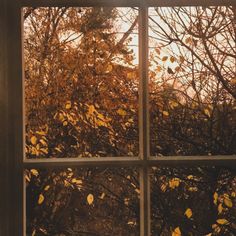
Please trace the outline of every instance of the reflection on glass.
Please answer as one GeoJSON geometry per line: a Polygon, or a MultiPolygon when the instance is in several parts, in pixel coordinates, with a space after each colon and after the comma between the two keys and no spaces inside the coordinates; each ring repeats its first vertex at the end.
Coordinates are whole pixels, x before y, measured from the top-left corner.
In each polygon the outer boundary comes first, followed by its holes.
{"type": "Polygon", "coordinates": [[[138,64],[138,40],[137,36],[138,20],[138,10],[131,8],[108,8],[104,7],[94,8],[24,8],[24,32],[25,94],[26,158],[72,157],[111,156],[138,156],[138,64]]]}
{"type": "Polygon", "coordinates": [[[150,64],[149,69],[150,85],[150,112],[151,156],[174,155],[223,155],[236,153],[236,141],[235,137],[236,123],[235,105],[236,91],[236,69],[235,65],[236,51],[235,10],[233,7],[178,7],[174,8],[149,8],[149,58],[150,64]]]}
{"type": "Polygon", "coordinates": [[[227,169],[212,167],[176,168],[159,168],[153,167],[151,170],[151,222],[152,236],[187,235],[185,236],[196,235],[201,235],[232,236],[236,234],[236,228],[235,224],[236,214],[236,179],[235,172],[227,169]]]}
{"type": "Polygon", "coordinates": [[[93,235],[108,235],[125,236],[123,235],[135,236],[139,236],[139,183],[137,170],[133,169],[100,169],[96,168],[82,169],[76,169],[68,168],[59,170],[42,170],[30,169],[25,171],[26,186],[26,205],[27,227],[27,235],[49,235],[62,236],[74,235],[78,236],[93,235]]]}

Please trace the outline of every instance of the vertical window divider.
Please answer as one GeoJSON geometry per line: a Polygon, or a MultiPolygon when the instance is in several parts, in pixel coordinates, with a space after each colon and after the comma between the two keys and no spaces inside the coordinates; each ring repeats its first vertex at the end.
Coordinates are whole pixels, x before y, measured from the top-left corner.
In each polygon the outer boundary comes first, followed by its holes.
{"type": "Polygon", "coordinates": [[[140,138],[140,154],[142,161],[142,166],[140,170],[140,191],[141,189],[140,198],[140,236],[150,236],[150,191],[148,163],[149,151],[149,119],[148,96],[148,8],[144,3],[140,5],[139,14],[139,59],[140,77],[140,81],[139,92],[140,90],[139,99],[139,116],[140,138]]]}

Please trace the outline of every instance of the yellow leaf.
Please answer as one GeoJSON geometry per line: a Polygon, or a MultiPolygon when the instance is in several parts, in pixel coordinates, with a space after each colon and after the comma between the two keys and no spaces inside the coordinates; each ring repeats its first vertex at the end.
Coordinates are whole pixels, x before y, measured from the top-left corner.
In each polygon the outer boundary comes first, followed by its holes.
{"type": "Polygon", "coordinates": [[[172,56],[170,58],[171,63],[174,63],[176,60],[176,58],[172,56]]]}
{"type": "Polygon", "coordinates": [[[162,112],[164,116],[169,116],[169,112],[168,111],[164,111],[162,112]]]}
{"type": "Polygon", "coordinates": [[[34,155],[36,155],[38,151],[36,151],[38,150],[34,147],[31,148],[31,153],[34,155]]]}
{"type": "Polygon", "coordinates": [[[87,197],[87,201],[90,206],[92,204],[94,200],[94,196],[91,194],[90,193],[87,197]]]}
{"type": "Polygon", "coordinates": [[[71,101],[67,101],[65,107],[66,109],[70,109],[72,104],[71,105],[71,101]]]}
{"type": "Polygon", "coordinates": [[[140,194],[140,189],[137,189],[136,187],[135,192],[139,194],[140,194]]]}
{"type": "Polygon", "coordinates": [[[184,216],[185,214],[187,218],[191,218],[192,216],[192,211],[189,207],[188,210],[187,208],[184,214],[184,216]]]}
{"type": "Polygon", "coordinates": [[[82,185],[83,181],[79,179],[73,178],[72,181],[72,183],[74,183],[78,185],[82,185]]]}
{"type": "Polygon", "coordinates": [[[46,186],[45,186],[44,190],[47,191],[49,190],[50,186],[48,185],[46,186]]]}
{"type": "Polygon", "coordinates": [[[229,224],[229,222],[225,219],[217,219],[217,221],[216,222],[221,225],[229,224]]]}
{"type": "Polygon", "coordinates": [[[100,120],[97,120],[96,124],[99,126],[102,126],[107,127],[107,125],[104,121],[100,120]]]}
{"type": "Polygon", "coordinates": [[[38,150],[40,149],[40,145],[38,143],[36,146],[37,151],[38,150]]]}
{"type": "Polygon", "coordinates": [[[37,170],[35,169],[31,169],[30,171],[33,175],[37,177],[39,174],[37,170]]]}
{"type": "Polygon", "coordinates": [[[45,198],[44,197],[42,194],[40,194],[38,199],[38,203],[39,205],[42,204],[45,198]]]}
{"type": "Polygon", "coordinates": [[[36,131],[36,133],[43,136],[47,134],[43,131],[36,131]]]}
{"type": "Polygon", "coordinates": [[[162,61],[166,61],[168,58],[168,56],[164,56],[162,59],[162,61]]]}
{"type": "Polygon", "coordinates": [[[63,126],[67,126],[68,124],[68,122],[67,121],[63,121],[63,126]]]}
{"type": "Polygon", "coordinates": [[[213,224],[212,227],[212,229],[214,229],[218,227],[218,225],[217,224],[213,224]]]}
{"type": "Polygon", "coordinates": [[[213,229],[215,233],[220,233],[220,229],[221,230],[219,226],[217,224],[213,224],[212,226],[212,230],[213,229]]]}
{"type": "Polygon", "coordinates": [[[59,147],[56,147],[55,150],[59,152],[63,152],[62,151],[59,147]]]}
{"type": "Polygon", "coordinates": [[[44,154],[48,154],[48,148],[41,148],[40,151],[44,153],[44,154]]]}
{"type": "Polygon", "coordinates": [[[234,192],[232,192],[231,195],[232,197],[236,197],[236,193],[234,192]]]}
{"type": "Polygon", "coordinates": [[[136,73],[134,72],[131,72],[127,73],[127,78],[130,79],[135,78],[136,77],[136,73]]]}
{"type": "Polygon", "coordinates": [[[223,208],[221,202],[218,206],[218,213],[221,214],[223,210],[223,208]]]}
{"type": "Polygon", "coordinates": [[[188,174],[187,179],[192,180],[194,179],[194,176],[193,175],[189,175],[188,174]]]}
{"type": "Polygon", "coordinates": [[[44,145],[45,146],[48,144],[44,141],[46,140],[40,139],[40,143],[44,145]]]}
{"type": "Polygon", "coordinates": [[[130,225],[134,225],[137,224],[133,221],[130,221],[126,224],[130,225]]]}
{"type": "Polygon", "coordinates": [[[98,112],[97,116],[99,119],[104,120],[104,118],[103,114],[99,113],[98,112]]]}
{"type": "Polygon", "coordinates": [[[35,228],[31,236],[35,236],[36,235],[36,231],[35,228]]]}
{"type": "Polygon", "coordinates": [[[172,231],[172,236],[181,236],[181,231],[179,227],[175,228],[173,232],[172,231]]]}
{"type": "Polygon", "coordinates": [[[61,113],[59,113],[59,115],[58,119],[62,122],[64,121],[64,115],[61,113]]]}
{"type": "Polygon", "coordinates": [[[121,109],[118,109],[117,111],[117,115],[118,114],[122,116],[125,116],[127,114],[125,110],[121,109]]]}
{"type": "Polygon", "coordinates": [[[162,191],[165,192],[168,184],[164,183],[163,183],[160,188],[161,188],[162,191]]]}
{"type": "Polygon", "coordinates": [[[180,179],[178,178],[174,178],[170,180],[169,181],[169,187],[173,189],[179,186],[180,183],[180,179]]]}
{"type": "Polygon", "coordinates": [[[215,192],[213,196],[214,201],[213,201],[215,205],[217,205],[218,197],[218,193],[215,192]]]}
{"type": "Polygon", "coordinates": [[[187,189],[191,192],[195,192],[199,190],[198,189],[197,187],[189,187],[189,189],[187,189]]]}
{"type": "Polygon", "coordinates": [[[208,109],[204,109],[204,114],[208,116],[209,118],[211,116],[210,111],[208,109]]]}
{"type": "Polygon", "coordinates": [[[169,104],[172,109],[176,107],[178,107],[178,103],[174,101],[170,101],[169,104]]]}
{"type": "Polygon", "coordinates": [[[32,136],[30,140],[31,142],[31,144],[35,145],[37,143],[37,139],[36,136],[32,136]]]}
{"type": "Polygon", "coordinates": [[[228,198],[224,198],[224,203],[227,207],[231,208],[233,205],[233,204],[230,198],[226,197],[228,198]]]}
{"type": "Polygon", "coordinates": [[[104,191],[99,198],[102,199],[104,199],[105,195],[104,191]]]}
{"type": "Polygon", "coordinates": [[[125,198],[124,200],[124,204],[128,206],[129,204],[129,198],[125,198]]]}
{"type": "Polygon", "coordinates": [[[88,106],[88,112],[90,115],[94,113],[95,111],[95,107],[93,105],[89,105],[91,106],[88,106]]]}
{"type": "Polygon", "coordinates": [[[69,187],[70,185],[70,183],[66,180],[64,180],[64,185],[65,187],[69,187]]]}
{"type": "Polygon", "coordinates": [[[133,123],[135,121],[131,118],[127,120],[129,121],[127,122],[133,123]]]}

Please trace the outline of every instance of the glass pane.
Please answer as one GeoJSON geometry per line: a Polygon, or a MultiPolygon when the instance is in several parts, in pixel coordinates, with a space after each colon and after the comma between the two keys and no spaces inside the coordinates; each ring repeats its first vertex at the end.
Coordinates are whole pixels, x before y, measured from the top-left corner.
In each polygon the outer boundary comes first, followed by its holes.
{"type": "Polygon", "coordinates": [[[232,236],[236,234],[236,227],[235,223],[236,217],[236,172],[228,169],[213,167],[175,168],[158,168],[155,167],[151,169],[151,227],[153,236],[177,236],[184,235],[188,236],[199,235],[211,236],[215,235],[224,236],[232,236]]]}
{"type": "Polygon", "coordinates": [[[138,171],[135,169],[108,169],[110,168],[102,169],[98,168],[80,169],[69,168],[58,170],[47,170],[31,169],[25,171],[26,187],[26,206],[27,228],[27,235],[48,235],[63,236],[74,235],[78,236],[93,235],[110,235],[125,236],[123,235],[135,236],[139,235],[139,184],[138,171]]]}
{"type": "Polygon", "coordinates": [[[138,156],[138,151],[138,37],[137,33],[138,27],[138,10],[133,8],[109,8],[105,7],[91,8],[24,8],[24,28],[25,112],[26,138],[26,158],[70,157],[125,156],[138,156]]]}
{"type": "Polygon", "coordinates": [[[149,70],[150,82],[149,86],[150,90],[150,113],[151,156],[189,155],[230,155],[236,153],[236,141],[235,137],[236,123],[235,115],[236,109],[235,105],[236,91],[236,69],[235,65],[236,55],[235,7],[177,7],[173,8],[149,8],[149,57],[150,65],[149,70]]]}

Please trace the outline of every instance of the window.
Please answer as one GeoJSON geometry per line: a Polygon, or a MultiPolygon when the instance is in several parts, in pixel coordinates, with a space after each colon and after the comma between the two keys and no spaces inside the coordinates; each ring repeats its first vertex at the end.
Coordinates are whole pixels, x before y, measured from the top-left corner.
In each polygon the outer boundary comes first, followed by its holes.
{"type": "Polygon", "coordinates": [[[1,235],[142,235],[235,235],[236,178],[235,173],[236,122],[235,118],[236,38],[236,6],[234,1],[154,1],[107,1],[93,0],[84,2],[79,0],[13,0],[4,3],[0,13],[4,35],[0,35],[1,57],[1,117],[1,152],[2,156],[1,177],[2,194],[1,199],[1,235]]]}

